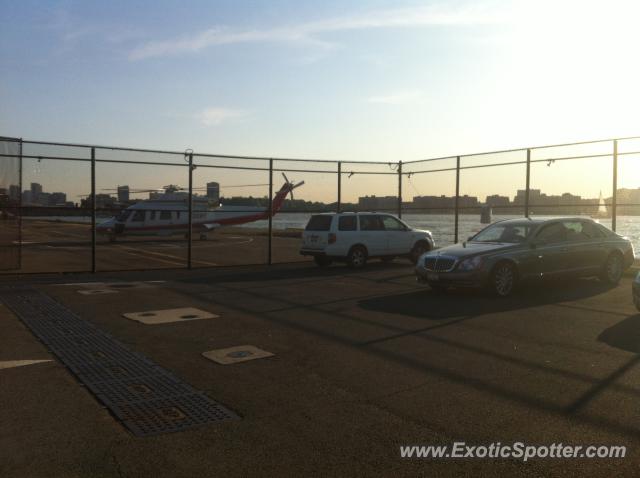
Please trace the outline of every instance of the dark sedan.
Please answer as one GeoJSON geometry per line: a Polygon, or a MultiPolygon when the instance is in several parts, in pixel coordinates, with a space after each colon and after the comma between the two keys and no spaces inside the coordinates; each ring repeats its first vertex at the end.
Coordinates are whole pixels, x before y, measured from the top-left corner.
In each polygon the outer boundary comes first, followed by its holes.
{"type": "Polygon", "coordinates": [[[634,261],[634,251],[631,242],[589,218],[576,217],[547,219],[535,218],[512,219],[495,223],[482,230],[466,242],[428,252],[421,256],[415,269],[418,280],[427,283],[435,290],[444,290],[451,286],[474,287],[486,287],[498,295],[509,296],[520,281],[565,275],[576,276],[597,276],[606,283],[617,284],[623,273],[634,261]]]}

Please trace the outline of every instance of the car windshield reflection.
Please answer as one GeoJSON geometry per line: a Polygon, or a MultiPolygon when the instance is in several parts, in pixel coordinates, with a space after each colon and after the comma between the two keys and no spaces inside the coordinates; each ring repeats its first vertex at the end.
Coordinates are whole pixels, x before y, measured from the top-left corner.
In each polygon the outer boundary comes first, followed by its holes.
{"type": "Polygon", "coordinates": [[[495,224],[484,229],[470,239],[470,242],[489,243],[503,243],[516,244],[526,242],[533,228],[528,224],[495,224]]]}

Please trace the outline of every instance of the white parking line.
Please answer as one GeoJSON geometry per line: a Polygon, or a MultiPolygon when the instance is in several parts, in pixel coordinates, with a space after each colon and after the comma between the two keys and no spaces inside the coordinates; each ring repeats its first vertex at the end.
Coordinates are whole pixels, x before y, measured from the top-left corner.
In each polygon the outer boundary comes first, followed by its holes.
{"type": "Polygon", "coordinates": [[[51,362],[53,360],[16,360],[12,361],[0,361],[0,369],[5,369],[18,367],[47,362],[51,362]]]}
{"type": "MultiPolygon", "coordinates": [[[[117,246],[122,250],[130,254],[135,255],[149,259],[158,261],[168,263],[173,265],[184,266],[186,259],[176,256],[168,254],[134,248],[130,246],[126,246],[126,248],[122,246],[117,246]],[[149,254],[160,257],[149,257],[148,253],[149,254]],[[172,261],[179,261],[177,263],[172,261]],[[158,258],[162,257],[163,259],[158,258]]],[[[192,262],[197,263],[213,266],[217,266],[218,264],[206,261],[192,259],[192,262]]]]}

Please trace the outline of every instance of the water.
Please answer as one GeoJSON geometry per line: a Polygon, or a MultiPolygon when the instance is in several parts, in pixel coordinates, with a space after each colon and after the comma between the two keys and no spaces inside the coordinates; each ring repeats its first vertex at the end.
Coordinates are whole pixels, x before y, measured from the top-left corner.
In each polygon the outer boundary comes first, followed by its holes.
{"type": "MultiPolygon", "coordinates": [[[[454,244],[454,214],[412,214],[403,214],[403,220],[414,228],[430,230],[437,245],[442,246],[454,244]]],[[[617,216],[617,233],[627,237],[632,241],[636,253],[636,257],[640,257],[640,216],[617,216]]],[[[294,229],[303,229],[312,213],[278,213],[273,218],[273,228],[277,230],[294,229]]],[[[459,240],[464,240],[486,226],[480,223],[480,214],[469,215],[459,215],[459,240]]],[[[87,216],[49,216],[47,217],[24,217],[25,220],[37,219],[46,220],[58,220],[64,222],[74,222],[91,223],[91,218],[87,216]]],[[[268,220],[250,222],[239,227],[248,228],[268,228],[268,220]]],[[[522,217],[515,215],[493,215],[493,221],[522,217]]],[[[599,223],[611,229],[611,219],[598,219],[599,223]]],[[[99,218],[99,222],[108,218],[99,218]]]]}

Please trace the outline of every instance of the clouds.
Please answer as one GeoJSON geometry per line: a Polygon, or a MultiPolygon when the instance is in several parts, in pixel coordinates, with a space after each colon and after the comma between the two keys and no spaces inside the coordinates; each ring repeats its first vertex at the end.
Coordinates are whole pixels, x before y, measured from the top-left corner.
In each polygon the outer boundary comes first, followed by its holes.
{"type": "Polygon", "coordinates": [[[225,122],[236,119],[241,119],[246,117],[251,113],[248,111],[239,109],[235,109],[219,107],[211,107],[202,111],[196,115],[201,124],[208,127],[217,126],[225,122]]]}
{"type": "Polygon", "coordinates": [[[139,45],[129,52],[129,59],[133,61],[151,58],[198,52],[210,47],[233,44],[250,43],[283,42],[329,49],[336,45],[320,38],[323,34],[370,29],[393,28],[413,28],[440,25],[472,25],[502,22],[503,16],[495,9],[471,4],[461,7],[454,7],[435,5],[379,10],[290,25],[260,29],[251,29],[243,30],[216,26],[194,34],[166,40],[150,41],[139,45]]]}
{"type": "Polygon", "coordinates": [[[377,96],[373,96],[366,99],[367,103],[389,105],[396,105],[413,104],[419,102],[423,97],[423,92],[419,90],[406,90],[402,91],[396,91],[386,95],[377,96]]]}

